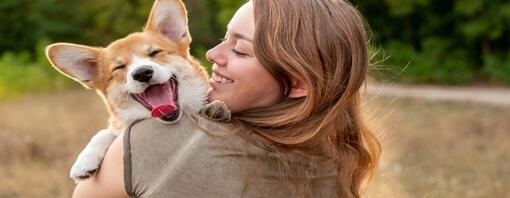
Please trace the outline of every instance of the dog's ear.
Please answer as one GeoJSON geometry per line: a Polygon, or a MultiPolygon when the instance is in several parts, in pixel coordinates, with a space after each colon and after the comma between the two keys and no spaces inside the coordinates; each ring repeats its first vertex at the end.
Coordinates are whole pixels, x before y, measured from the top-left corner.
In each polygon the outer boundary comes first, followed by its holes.
{"type": "Polygon", "coordinates": [[[190,44],[191,40],[187,24],[188,20],[187,17],[187,13],[184,5],[181,0],[156,0],[153,6],[146,26],[144,30],[146,31],[157,32],[162,34],[174,42],[190,44]]]}
{"type": "Polygon", "coordinates": [[[65,43],[56,43],[46,47],[46,55],[49,60],[56,69],[67,76],[79,82],[87,88],[92,88],[93,82],[98,77],[99,71],[98,59],[100,52],[100,50],[96,48],[80,45],[65,43]]]}

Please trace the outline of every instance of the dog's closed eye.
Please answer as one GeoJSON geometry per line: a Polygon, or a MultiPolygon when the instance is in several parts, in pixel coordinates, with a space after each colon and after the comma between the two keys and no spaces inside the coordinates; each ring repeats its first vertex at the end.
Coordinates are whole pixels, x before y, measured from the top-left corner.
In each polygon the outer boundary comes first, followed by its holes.
{"type": "Polygon", "coordinates": [[[154,50],[149,53],[149,57],[154,57],[161,53],[163,50],[154,50]]]}
{"type": "Polygon", "coordinates": [[[114,68],[112,71],[116,71],[119,70],[127,68],[126,67],[126,65],[122,64],[120,65],[118,65],[115,67],[114,68]]]}

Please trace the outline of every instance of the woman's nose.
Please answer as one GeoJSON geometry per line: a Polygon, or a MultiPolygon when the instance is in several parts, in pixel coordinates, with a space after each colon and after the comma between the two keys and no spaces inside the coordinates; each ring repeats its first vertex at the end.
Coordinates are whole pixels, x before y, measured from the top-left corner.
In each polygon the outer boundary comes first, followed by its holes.
{"type": "Polygon", "coordinates": [[[219,66],[223,66],[226,65],[227,61],[227,60],[226,56],[222,53],[220,46],[222,44],[220,44],[211,49],[206,52],[206,57],[210,62],[214,63],[219,66]]]}

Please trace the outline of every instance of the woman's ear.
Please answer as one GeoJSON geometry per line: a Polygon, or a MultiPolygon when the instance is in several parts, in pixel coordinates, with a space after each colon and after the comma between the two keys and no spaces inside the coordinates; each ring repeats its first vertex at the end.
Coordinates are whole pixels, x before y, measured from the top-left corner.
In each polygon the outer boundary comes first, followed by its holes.
{"type": "Polygon", "coordinates": [[[302,80],[298,79],[293,79],[292,82],[291,89],[289,95],[290,98],[300,98],[308,96],[308,89],[306,85],[302,80]]]}

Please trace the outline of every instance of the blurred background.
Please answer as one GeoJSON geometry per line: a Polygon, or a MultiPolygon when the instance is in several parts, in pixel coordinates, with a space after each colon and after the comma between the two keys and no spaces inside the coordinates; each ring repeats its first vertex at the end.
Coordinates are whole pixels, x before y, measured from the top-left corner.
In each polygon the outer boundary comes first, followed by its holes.
{"type": "MultiPolygon", "coordinates": [[[[367,197],[510,197],[510,122],[510,2],[502,0],[454,0],[450,1],[428,0],[355,0],[351,2],[365,15],[370,31],[371,49],[373,53],[370,84],[365,92],[364,111],[372,127],[380,138],[384,149],[380,167],[367,191],[367,197]],[[446,95],[442,100],[430,100],[430,88],[446,95]],[[500,102],[482,102],[470,99],[478,97],[490,98],[500,102]],[[396,92],[381,87],[398,87],[403,94],[392,94],[396,92]],[[463,93],[466,101],[454,96],[463,93]],[[408,97],[410,92],[419,94],[408,97]]],[[[70,197],[75,184],[68,177],[68,171],[78,153],[94,133],[106,126],[107,115],[100,99],[90,90],[86,90],[57,72],[50,66],[44,54],[45,45],[55,42],[68,42],[99,46],[104,46],[116,39],[143,28],[153,2],[146,0],[6,0],[0,2],[0,160],[0,198],[35,197],[70,197]]],[[[205,52],[223,38],[227,24],[233,14],[245,0],[184,0],[189,12],[189,25],[193,39],[192,52],[207,67],[211,66],[204,58],[205,52]]]]}

